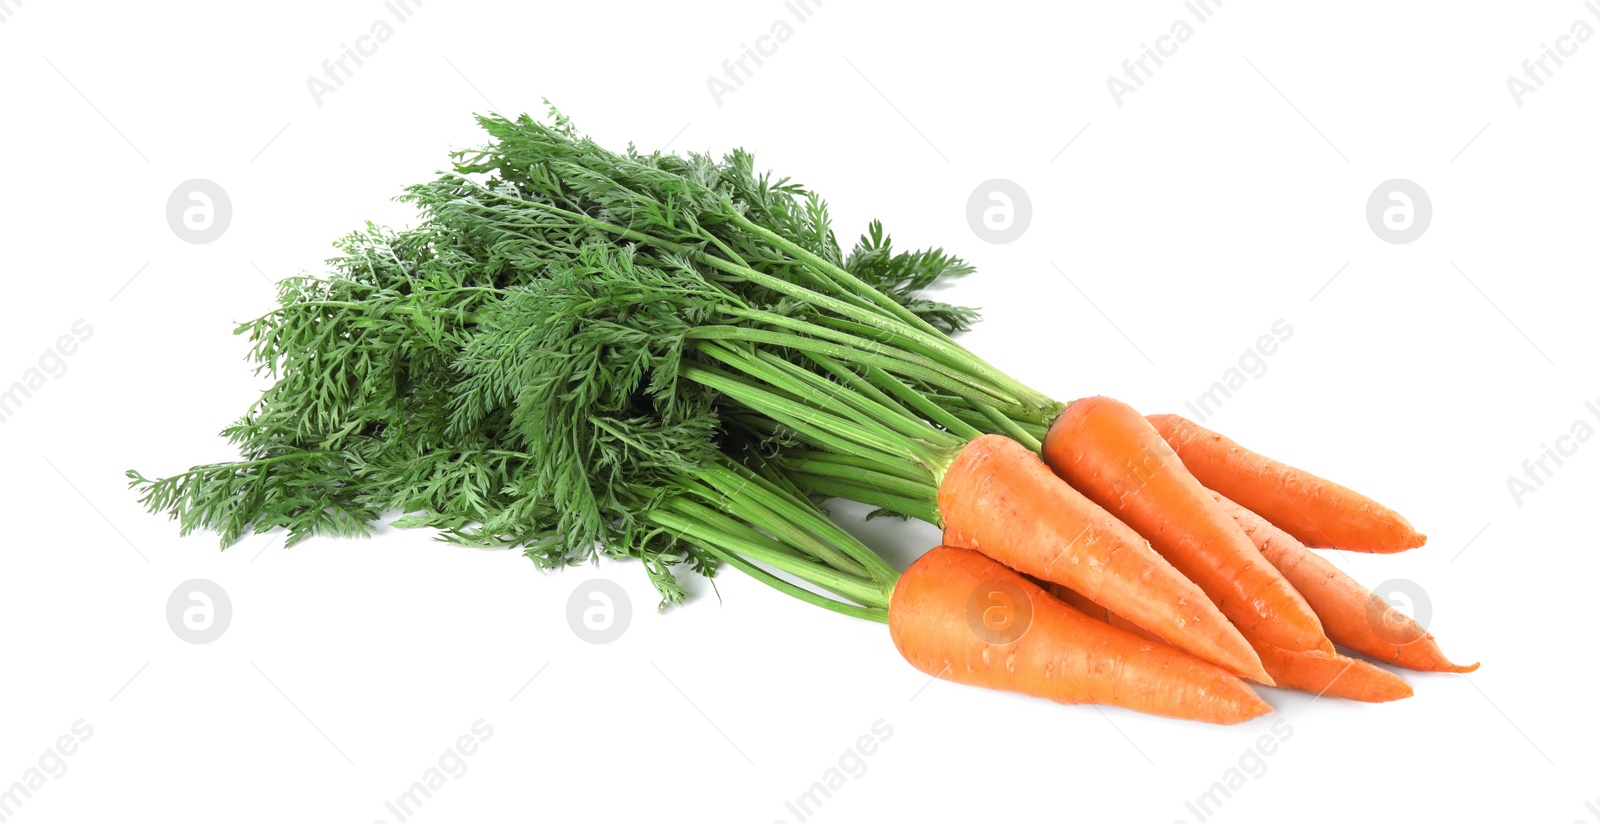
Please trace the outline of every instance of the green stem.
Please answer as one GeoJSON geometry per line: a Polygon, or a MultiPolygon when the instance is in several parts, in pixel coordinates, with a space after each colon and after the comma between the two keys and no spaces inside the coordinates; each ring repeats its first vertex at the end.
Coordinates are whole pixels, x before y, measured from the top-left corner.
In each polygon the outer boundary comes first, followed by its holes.
{"type": "Polygon", "coordinates": [[[757,349],[757,358],[786,373],[795,381],[809,386],[812,391],[830,400],[836,400],[854,409],[879,424],[906,436],[955,448],[961,445],[963,440],[929,425],[926,421],[912,414],[870,385],[864,384],[865,391],[853,391],[851,384],[836,382],[765,350],[757,349]]]}
{"type": "MultiPolygon", "coordinates": [[[[759,544],[766,552],[780,554],[800,560],[817,559],[801,548],[784,542],[766,533],[753,529],[748,519],[733,516],[741,507],[734,506],[711,490],[695,490],[684,495],[667,499],[659,504],[688,517],[693,517],[710,529],[725,535],[742,535],[743,539],[753,544],[759,544]]],[[[840,569],[843,574],[862,576],[866,573],[864,569],[850,570],[840,569]]]]}
{"type": "Polygon", "coordinates": [[[861,606],[841,602],[800,587],[773,574],[738,555],[715,546],[706,546],[707,551],[768,586],[805,602],[846,616],[888,624],[888,611],[887,602],[882,606],[861,606]]]}
{"type": "Polygon", "coordinates": [[[858,454],[848,454],[793,448],[789,448],[782,451],[779,459],[783,461],[801,460],[826,462],[845,467],[862,469],[916,483],[926,483],[928,479],[926,471],[911,463],[900,461],[885,461],[858,454]]]}
{"type": "Polygon", "coordinates": [[[859,486],[875,489],[893,495],[908,497],[933,497],[937,491],[925,480],[913,481],[886,474],[880,475],[869,474],[860,467],[850,466],[835,462],[802,458],[787,458],[780,456],[781,464],[792,471],[809,475],[832,478],[859,486]]]}
{"type": "Polygon", "coordinates": [[[944,334],[904,307],[866,284],[845,270],[739,214],[735,213],[735,220],[740,227],[760,237],[816,270],[828,276],[837,284],[873,302],[893,316],[917,329],[936,335],[944,334]]]}
{"type": "Polygon", "coordinates": [[[904,457],[917,461],[936,474],[940,474],[954,456],[947,452],[903,436],[890,435],[866,428],[836,415],[794,401],[720,370],[685,363],[680,370],[681,377],[700,383],[725,394],[739,403],[798,430],[834,440],[833,448],[844,452],[866,448],[890,457],[904,457]]]}
{"type": "Polygon", "coordinates": [[[806,358],[833,376],[847,387],[885,408],[908,420],[917,421],[917,415],[898,402],[854,370],[827,356],[815,353],[805,353],[806,358]]]}
{"type": "MultiPolygon", "coordinates": [[[[896,323],[880,311],[812,290],[795,283],[763,273],[749,266],[720,258],[695,248],[627,227],[603,221],[583,213],[561,208],[548,203],[509,197],[464,180],[464,184],[471,186],[482,196],[576,221],[601,231],[701,262],[718,270],[815,306],[852,318],[869,327],[879,327],[888,330],[900,328],[907,333],[916,333],[923,323],[913,315],[914,325],[906,329],[904,322],[896,323]]],[[[486,220],[506,231],[531,240],[531,236],[505,228],[504,215],[464,197],[451,202],[458,208],[473,208],[482,212],[486,220]]],[[[940,337],[948,343],[948,339],[934,329],[935,345],[940,337]]]]}
{"type": "Polygon", "coordinates": [[[1042,452],[1042,443],[1019,425],[1013,420],[992,407],[982,405],[978,410],[999,429],[1001,434],[1007,435],[1021,443],[1031,451],[1038,453],[1042,452]]]}
{"type": "Polygon", "coordinates": [[[821,409],[849,420],[884,437],[919,437],[922,433],[911,427],[886,425],[871,415],[871,410],[862,408],[863,404],[840,386],[813,375],[809,376],[824,384],[820,388],[795,372],[792,364],[763,355],[763,350],[756,349],[754,353],[736,350],[719,342],[708,341],[697,347],[698,351],[735,370],[742,375],[789,396],[791,400],[821,409]],[[819,397],[817,392],[828,392],[829,386],[833,390],[831,394],[819,397]]]}
{"type": "MultiPolygon", "coordinates": [[[[735,223],[761,237],[846,288],[851,296],[864,296],[888,312],[876,312],[734,262],[659,237],[537,201],[515,199],[478,187],[485,195],[501,200],[512,200],[524,206],[578,221],[600,230],[697,260],[724,272],[851,319],[864,328],[895,336],[901,345],[915,344],[930,354],[1008,407],[1013,403],[1025,408],[1011,410],[1014,416],[1028,417],[1033,408],[1056,408],[1060,405],[988,364],[897,303],[835,265],[738,214],[731,215],[735,223]]],[[[910,376],[939,386],[951,372],[937,369],[944,375],[915,374],[910,376]]]]}
{"type": "Polygon", "coordinates": [[[964,440],[970,440],[984,433],[957,417],[948,410],[893,376],[882,372],[874,367],[868,367],[868,374],[877,384],[886,388],[896,396],[910,404],[928,420],[943,427],[964,440]]]}
{"type": "Polygon", "coordinates": [[[809,354],[814,353],[868,366],[876,366],[890,372],[898,373],[954,394],[974,404],[994,405],[1023,414],[1024,410],[1015,400],[994,394],[986,387],[974,383],[964,376],[947,372],[937,365],[908,353],[887,350],[876,352],[805,336],[739,326],[708,326],[697,328],[688,333],[687,338],[701,340],[734,340],[799,350],[809,354]]]}
{"type": "Polygon", "coordinates": [[[846,345],[857,350],[881,356],[901,359],[941,375],[944,382],[971,387],[1003,403],[1013,404],[1022,409],[1026,402],[1019,397],[999,390],[991,382],[972,376],[960,363],[937,349],[923,345],[920,341],[894,332],[840,319],[830,315],[821,315],[816,323],[785,315],[757,310],[729,310],[728,314],[846,345]]]}
{"type": "Polygon", "coordinates": [[[797,491],[790,492],[748,468],[730,461],[722,470],[729,475],[722,483],[735,479],[749,486],[738,487],[742,493],[758,500],[782,521],[814,534],[831,549],[843,554],[864,569],[865,573],[882,585],[886,594],[892,590],[892,586],[899,576],[899,572],[848,532],[826,517],[805,497],[797,491]]]}
{"type": "Polygon", "coordinates": [[[935,352],[950,366],[981,381],[997,397],[1018,399],[1023,406],[1047,409],[1060,405],[992,366],[907,309],[839,267],[730,209],[731,222],[767,241],[820,274],[853,297],[864,297],[880,307],[876,312],[834,296],[824,294],[688,246],[542,202],[508,197],[468,182],[484,196],[557,215],[618,236],[699,261],[737,277],[854,320],[868,328],[898,334],[935,352]]]}
{"type": "Polygon", "coordinates": [[[736,213],[735,218],[741,227],[761,237],[799,260],[831,277],[834,281],[851,292],[867,297],[896,319],[909,326],[929,345],[955,358],[974,374],[991,381],[1004,392],[1014,394],[1042,407],[1054,402],[999,370],[955,342],[942,332],[892,299],[871,287],[843,269],[736,213]]]}
{"type": "Polygon", "coordinates": [[[702,477],[709,486],[693,492],[707,508],[730,514],[729,523],[744,523],[771,535],[775,543],[787,550],[803,553],[843,573],[860,577],[869,577],[868,571],[864,566],[775,510],[754,499],[738,478],[731,485],[726,478],[712,478],[705,472],[702,477]]]}
{"type": "MultiPolygon", "coordinates": [[[[876,582],[865,581],[784,552],[774,552],[762,542],[745,535],[726,532],[711,526],[704,520],[704,513],[693,513],[698,504],[686,503],[684,507],[689,513],[658,509],[653,510],[650,515],[652,522],[690,539],[708,549],[717,549],[726,554],[765,564],[866,607],[887,608],[888,598],[876,582]]],[[[816,598],[824,598],[816,593],[809,593],[816,598]]]]}
{"type": "Polygon", "coordinates": [[[890,494],[867,486],[834,478],[791,471],[791,476],[797,484],[828,497],[842,498],[918,519],[937,526],[943,526],[936,499],[915,498],[890,494]]]}

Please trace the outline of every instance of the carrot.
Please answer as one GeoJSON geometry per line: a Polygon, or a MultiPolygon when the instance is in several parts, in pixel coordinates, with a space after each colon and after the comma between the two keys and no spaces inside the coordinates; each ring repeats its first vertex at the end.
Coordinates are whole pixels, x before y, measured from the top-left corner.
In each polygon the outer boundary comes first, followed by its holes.
{"type": "Polygon", "coordinates": [[[1308,547],[1341,549],[1377,553],[1391,553],[1422,546],[1426,540],[1401,514],[1341,485],[1251,451],[1233,441],[1177,415],[1153,415],[1148,418],[1201,484],[1230,498],[1283,530],[1308,547]]]}
{"type": "MultiPolygon", "coordinates": [[[[1080,612],[1094,619],[1108,623],[1114,623],[1114,613],[1077,592],[1054,582],[1042,581],[1035,581],[1050,594],[1080,612]]],[[[1122,618],[1125,624],[1122,628],[1149,640],[1160,640],[1122,618]]]]}
{"type": "MultiPolygon", "coordinates": [[[[1093,618],[1104,622],[1144,639],[1160,643],[1165,643],[1161,639],[1151,634],[1119,615],[1094,602],[1090,599],[1076,592],[1058,584],[1051,583],[1043,588],[1050,594],[1077,610],[1093,618]]],[[[1270,686],[1278,685],[1271,682],[1263,682],[1270,686]]],[[[1263,667],[1266,668],[1266,660],[1262,657],[1263,667]]]]}
{"type": "Polygon", "coordinates": [[[1257,640],[1251,640],[1265,667],[1272,675],[1279,687],[1369,703],[1381,703],[1412,697],[1413,691],[1409,684],[1395,674],[1364,661],[1320,650],[1300,651],[1283,650],[1257,640]]]}
{"type": "Polygon", "coordinates": [[[1018,571],[1080,591],[1175,646],[1237,674],[1268,681],[1254,650],[1201,590],[1125,524],[1054,476],[1035,454],[1013,440],[999,435],[982,435],[963,447],[944,473],[937,492],[946,545],[977,550],[1018,571]]]}
{"type": "Polygon", "coordinates": [[[1083,595],[1058,584],[1051,583],[1043,588],[1050,594],[1077,610],[1097,620],[1103,621],[1146,640],[1162,643],[1161,639],[1136,626],[1125,618],[1100,605],[1083,595]]]}
{"type": "MultiPolygon", "coordinates": [[[[1127,524],[1200,588],[1240,631],[1288,650],[1332,649],[1314,612],[1281,574],[1263,559],[1257,548],[1190,473],[1153,427],[1134,408],[1110,398],[1098,396],[1072,402],[1050,427],[1043,444],[1044,460],[1067,482],[1127,524]]],[[[1128,618],[1122,609],[1085,592],[1093,600],[1128,618]]]]}
{"type": "MultiPolygon", "coordinates": [[[[836,383],[774,353],[725,343],[721,331],[694,344],[714,364],[683,362],[679,377],[701,384],[756,415],[732,413],[764,441],[766,433],[800,441],[809,447],[791,463],[783,462],[786,479],[817,492],[842,497],[935,522],[945,530],[945,544],[978,550],[1016,570],[1078,589],[1186,651],[1241,675],[1267,678],[1254,651],[1207,594],[1135,532],[1051,473],[1027,447],[1001,434],[987,434],[875,364],[863,364],[861,373],[835,358],[837,347],[804,355],[839,379],[836,383]]],[[[1005,387],[984,393],[1033,422],[1054,414],[1055,403],[1008,380],[1005,387]]],[[[977,402],[988,422],[1032,444],[1039,443],[1029,428],[986,402],[977,402]]],[[[938,378],[935,384],[959,393],[978,390],[979,384],[938,378]]],[[[915,370],[928,371],[933,360],[918,354],[915,370]]],[[[971,365],[990,378],[998,374],[974,360],[971,365]]]]}
{"type": "Polygon", "coordinates": [[[1480,665],[1455,665],[1442,652],[1433,636],[1408,616],[1403,615],[1338,568],[1265,519],[1214,491],[1215,498],[1256,544],[1264,557],[1298,589],[1321,619],[1328,635],[1337,644],[1388,663],[1419,671],[1450,672],[1473,672],[1480,665]]]}
{"type": "MultiPolygon", "coordinates": [[[[1256,639],[1249,639],[1267,672],[1278,687],[1373,703],[1397,700],[1413,695],[1410,685],[1396,675],[1366,662],[1321,650],[1297,651],[1284,650],[1256,639]]],[[[1053,583],[1043,587],[1047,592],[1084,614],[1148,640],[1160,641],[1121,617],[1068,588],[1053,583]]]]}
{"type": "Polygon", "coordinates": [[[1263,715],[1272,709],[1246,685],[1223,669],[1162,644],[1146,641],[1071,609],[1016,572],[975,551],[942,546],[934,548],[910,566],[895,586],[888,613],[891,636],[902,657],[922,672],[959,683],[1021,693],[1063,703],[1112,705],[1161,716],[1230,725],[1263,715]],[[1011,631],[996,636],[988,631],[991,624],[1003,625],[1014,620],[1011,631]]]}

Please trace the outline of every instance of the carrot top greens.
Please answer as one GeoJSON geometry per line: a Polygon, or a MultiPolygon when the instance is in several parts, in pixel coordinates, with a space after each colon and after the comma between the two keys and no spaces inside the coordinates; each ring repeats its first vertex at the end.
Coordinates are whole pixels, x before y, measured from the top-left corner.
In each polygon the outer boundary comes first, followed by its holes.
{"type": "Polygon", "coordinates": [[[234,330],[249,339],[256,371],[274,382],[225,434],[242,458],[157,478],[128,472],[146,507],[179,520],[182,531],[215,530],[226,547],[248,533],[284,528],[291,544],[313,535],[366,535],[385,512],[401,511],[397,526],[432,528],[453,544],[518,547],[543,568],[608,556],[639,558],[667,605],[684,598],[673,569],[682,565],[709,575],[726,560],[803,599],[848,613],[881,619],[896,572],[828,520],[766,461],[760,443],[785,438],[728,421],[720,391],[679,374],[697,330],[798,322],[817,311],[811,300],[846,307],[846,315],[931,337],[966,328],[976,313],[919,296],[923,288],[971,269],[940,250],[897,252],[877,222],[846,255],[836,241],[824,201],[795,182],[756,172],[752,155],[611,153],[580,135],[555,111],[550,122],[482,116],[489,144],[453,155],[451,172],[405,191],[423,218],[414,228],[396,231],[370,225],[340,240],[326,276],[289,278],[278,285],[278,307],[234,330]]]}

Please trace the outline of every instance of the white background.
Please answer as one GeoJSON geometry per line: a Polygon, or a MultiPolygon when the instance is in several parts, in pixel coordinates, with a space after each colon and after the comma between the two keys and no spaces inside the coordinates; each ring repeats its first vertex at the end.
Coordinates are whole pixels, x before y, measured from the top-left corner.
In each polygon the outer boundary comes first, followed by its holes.
{"type": "MultiPolygon", "coordinates": [[[[1200,821],[1189,806],[1281,721],[1291,733],[1210,820],[1597,820],[1584,802],[1600,798],[1594,699],[1595,492],[1600,486],[1600,445],[1585,445],[1519,506],[1506,481],[1582,417],[1595,384],[1596,97],[1600,42],[1583,43],[1519,108],[1505,81],[1590,11],[1573,1],[1508,5],[1227,3],[1118,107],[1105,81],[1186,12],[1181,4],[896,4],[829,1],[719,106],[705,82],[788,12],[780,3],[427,4],[319,107],[305,81],[388,11],[378,2],[10,3],[0,30],[5,278],[0,388],[20,378],[80,318],[94,334],[0,429],[6,523],[0,562],[0,788],[20,778],[80,718],[94,732],[12,820],[374,821],[479,718],[494,732],[413,820],[800,820],[787,807],[881,718],[894,733],[810,820],[990,819],[1200,821]],[[230,327],[270,306],[270,279],[318,268],[333,239],[369,220],[401,225],[410,214],[388,198],[445,165],[447,150],[475,144],[473,111],[540,111],[546,96],[606,145],[726,150],[740,145],[830,197],[842,239],[881,216],[903,245],[946,245],[980,267],[947,295],[986,310],[969,345],[1056,398],[1109,393],[1148,411],[1183,410],[1281,318],[1295,333],[1208,423],[1252,447],[1357,487],[1405,512],[1432,540],[1402,556],[1329,555],[1364,583],[1411,580],[1428,593],[1431,628],[1451,656],[1485,665],[1473,676],[1409,675],[1416,697],[1374,707],[1264,689],[1276,713],[1238,728],[1216,728],[995,694],[927,679],[898,658],[883,627],[822,613],[729,571],[685,608],[661,615],[641,570],[623,563],[543,575],[517,553],[455,549],[412,533],[281,547],[281,536],[255,536],[228,550],[140,511],[120,474],[132,466],[154,475],[232,456],[215,432],[243,412],[260,388],[230,327]],[[564,619],[568,594],[594,576],[618,580],[632,596],[633,624],[610,646],[579,642],[564,619]],[[1432,196],[1432,226],[1407,246],[1379,241],[1364,219],[1368,194],[1391,177],[1413,179],[1432,196]],[[167,628],[165,602],[180,581],[215,580],[232,597],[233,623],[216,643],[191,646],[167,628]],[[165,221],[167,196],[189,178],[213,179],[232,196],[233,225],[210,245],[184,243],[165,221]],[[1017,181],[1032,197],[1032,225],[1018,242],[991,246],[967,226],[967,196],[992,177],[1017,181]]],[[[861,532],[903,564],[937,540],[933,527],[874,521],[861,532]]]]}

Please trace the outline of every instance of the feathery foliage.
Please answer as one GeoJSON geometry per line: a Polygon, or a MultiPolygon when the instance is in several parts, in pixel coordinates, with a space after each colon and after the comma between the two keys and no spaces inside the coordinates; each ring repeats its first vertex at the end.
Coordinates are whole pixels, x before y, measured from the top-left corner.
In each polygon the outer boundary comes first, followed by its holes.
{"type": "MultiPolygon", "coordinates": [[[[707,363],[703,330],[777,330],[818,315],[805,290],[815,286],[860,311],[894,300],[928,329],[964,330],[977,314],[918,296],[923,288],[971,269],[940,250],[897,253],[876,221],[847,255],[838,245],[824,200],[795,182],[762,172],[742,149],[723,155],[610,152],[581,135],[554,109],[548,125],[529,118],[481,117],[488,144],[453,154],[451,170],[402,194],[422,215],[418,226],[398,231],[370,225],[340,240],[326,275],[281,281],[276,309],[235,329],[250,341],[254,369],[273,383],[224,434],[241,458],[159,478],[127,473],[147,509],[176,518],[182,532],[215,531],[226,547],[246,535],[284,528],[292,544],[314,535],[365,536],[386,513],[402,512],[396,526],[432,528],[452,544],[517,547],[543,568],[608,556],[640,558],[667,605],[684,598],[673,569],[685,565],[708,576],[726,561],[791,594],[820,603],[769,567],[842,597],[821,604],[845,613],[879,618],[893,571],[823,517],[798,489],[776,478],[759,450],[794,437],[730,423],[720,391],[682,376],[685,362],[707,363]],[[809,259],[849,272],[877,296],[839,292],[809,259]]],[[[808,386],[829,378],[814,359],[783,351],[785,374],[807,373],[808,386]]]]}

